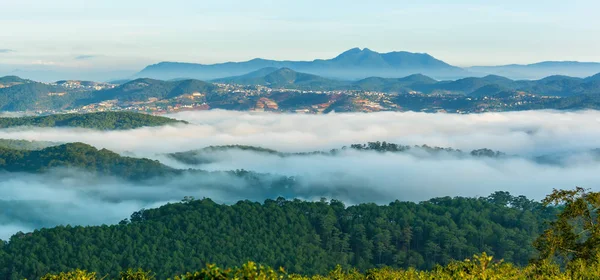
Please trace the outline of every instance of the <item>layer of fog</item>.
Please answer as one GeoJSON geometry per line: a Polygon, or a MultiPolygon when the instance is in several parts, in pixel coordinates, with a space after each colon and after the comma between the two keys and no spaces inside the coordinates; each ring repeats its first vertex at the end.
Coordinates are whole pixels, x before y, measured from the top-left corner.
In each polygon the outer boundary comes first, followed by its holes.
{"type": "Polygon", "coordinates": [[[97,177],[73,171],[57,170],[44,174],[0,173],[0,238],[4,239],[19,230],[26,231],[63,224],[83,225],[114,224],[138,210],[181,200],[184,196],[207,197],[221,203],[231,203],[244,199],[259,201],[280,196],[313,200],[322,197],[339,199],[349,204],[364,202],[388,203],[394,200],[419,201],[442,196],[486,196],[499,189],[538,200],[554,188],[588,187],[597,190],[600,183],[600,165],[588,151],[600,147],[600,112],[592,111],[563,113],[559,112],[530,112],[460,115],[401,113],[302,115],[210,111],[178,114],[171,116],[190,121],[191,125],[184,125],[105,132],[81,129],[17,128],[0,130],[0,138],[69,142],[79,141],[123,153],[156,158],[169,165],[181,168],[191,167],[166,158],[163,153],[197,149],[212,145],[239,144],[260,146],[290,152],[325,150],[351,144],[378,140],[399,143],[459,148],[466,151],[483,147],[528,157],[540,155],[578,153],[563,158],[560,165],[544,164],[518,157],[484,158],[463,157],[446,154],[425,157],[414,153],[387,153],[346,151],[336,156],[319,155],[288,157],[232,150],[214,154],[215,162],[192,167],[213,171],[242,169],[296,177],[297,183],[293,189],[272,188],[268,183],[258,187],[232,175],[196,173],[141,183],[133,183],[114,178],[97,177]]]}
{"type": "Polygon", "coordinates": [[[0,138],[4,138],[66,142],[80,141],[119,152],[131,152],[139,154],[148,154],[179,151],[202,148],[211,145],[241,144],[255,145],[291,152],[325,150],[351,144],[377,140],[412,145],[426,144],[432,146],[448,147],[470,150],[484,147],[512,154],[538,155],[559,152],[600,148],[600,111],[569,112],[537,111],[462,115],[454,114],[397,113],[391,112],[365,114],[361,113],[316,115],[261,113],[239,112],[215,110],[214,111],[186,112],[169,116],[189,121],[190,125],[169,126],[121,131],[100,132],[82,129],[26,128],[0,129],[0,138]]]}
{"type": "Polygon", "coordinates": [[[261,184],[257,185],[238,177],[225,173],[189,173],[170,178],[156,179],[141,183],[129,182],[114,178],[92,176],[82,172],[55,170],[46,174],[0,173],[0,238],[5,239],[18,231],[30,231],[37,228],[68,224],[81,225],[115,224],[141,208],[152,208],[167,203],[181,200],[184,196],[207,197],[219,203],[234,203],[240,200],[262,201],[269,198],[283,197],[316,200],[322,197],[339,199],[349,204],[368,202],[386,204],[394,200],[409,201],[423,201],[433,197],[452,196],[464,196],[471,197],[486,196],[497,190],[509,191],[514,195],[523,195],[538,200],[555,188],[571,188],[575,186],[598,187],[600,179],[596,172],[600,169],[600,162],[565,167],[540,164],[521,158],[486,158],[460,157],[443,154],[437,156],[423,157],[409,153],[389,153],[345,151],[335,156],[317,155],[283,157],[247,151],[231,150],[213,154],[218,160],[212,163],[199,165],[203,169],[211,171],[245,169],[265,173],[291,175],[296,183],[293,188],[271,185],[280,177],[266,174],[261,184]]]}
{"type": "Polygon", "coordinates": [[[600,168],[600,161],[596,155],[580,153],[576,156],[563,159],[560,163],[541,163],[531,159],[510,156],[494,158],[484,157],[475,157],[446,152],[430,153],[413,148],[411,151],[399,153],[347,150],[339,152],[335,155],[315,155],[283,156],[234,149],[212,152],[201,156],[210,159],[209,163],[194,165],[184,164],[172,159],[160,158],[165,163],[178,168],[198,168],[210,171],[245,169],[263,173],[283,174],[300,178],[310,186],[309,192],[301,192],[305,196],[321,196],[332,197],[351,203],[368,202],[387,203],[393,200],[423,201],[433,197],[446,196],[486,196],[497,190],[508,191],[515,195],[525,195],[538,201],[555,188],[570,188],[581,186],[596,189],[600,184],[600,178],[596,173],[600,168]]]}

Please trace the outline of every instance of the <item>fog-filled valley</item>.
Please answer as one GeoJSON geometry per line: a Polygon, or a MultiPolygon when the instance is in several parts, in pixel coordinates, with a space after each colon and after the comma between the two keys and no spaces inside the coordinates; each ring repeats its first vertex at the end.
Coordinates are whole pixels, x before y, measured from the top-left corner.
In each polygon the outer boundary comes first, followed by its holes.
{"type": "Polygon", "coordinates": [[[539,201],[554,188],[569,188],[580,186],[596,190],[600,180],[596,173],[600,165],[600,111],[563,112],[539,111],[461,115],[410,113],[358,113],[315,115],[235,112],[215,110],[203,112],[187,112],[167,116],[189,122],[122,130],[99,130],[63,127],[15,127],[0,129],[0,138],[45,141],[46,145],[81,142],[125,156],[158,160],[166,170],[181,170],[175,173],[135,180],[112,174],[103,174],[66,166],[46,169],[36,172],[0,172],[0,239],[7,239],[18,231],[28,232],[37,228],[61,225],[88,225],[115,224],[139,209],[157,207],[166,203],[179,201],[187,196],[210,198],[218,203],[233,204],[240,200],[262,201],[279,197],[317,201],[322,198],[341,200],[348,205],[370,202],[384,205],[396,200],[417,202],[444,196],[484,197],[496,191],[507,191],[514,195],[523,195],[539,201]],[[363,144],[377,141],[401,144],[402,149],[384,149],[352,148],[351,144],[363,144]],[[188,160],[174,157],[174,153],[184,154],[188,160]]]}

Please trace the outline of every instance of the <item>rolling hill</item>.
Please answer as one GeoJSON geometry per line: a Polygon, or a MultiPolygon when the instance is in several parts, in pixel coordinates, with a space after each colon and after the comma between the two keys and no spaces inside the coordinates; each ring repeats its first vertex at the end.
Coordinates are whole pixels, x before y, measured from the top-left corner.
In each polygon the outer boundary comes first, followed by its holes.
{"type": "Polygon", "coordinates": [[[203,93],[213,91],[216,86],[202,81],[189,79],[173,81],[166,81],[143,78],[130,81],[114,88],[95,92],[90,98],[78,101],[79,104],[86,104],[109,100],[117,99],[120,101],[146,101],[150,98],[154,98],[163,99],[176,97],[185,94],[191,94],[195,92],[199,92],[203,93]]]}
{"type": "Polygon", "coordinates": [[[140,158],[124,157],[105,149],[99,150],[89,145],[81,143],[69,143],[56,146],[49,147],[39,150],[24,150],[4,148],[0,148],[0,170],[11,172],[22,172],[35,173],[44,172],[54,168],[75,168],[84,170],[102,175],[108,175],[117,176],[129,179],[140,180],[156,176],[174,173],[176,171],[171,168],[166,166],[156,161],[140,158]]]}
{"type": "Polygon", "coordinates": [[[53,108],[57,109],[66,107],[76,100],[87,97],[92,93],[89,91],[82,91],[69,89],[59,86],[25,80],[25,82],[13,82],[11,86],[0,88],[0,111],[14,111],[37,110],[43,110],[49,108],[53,108]]]}
{"type": "Polygon", "coordinates": [[[0,88],[7,87],[20,84],[28,83],[32,82],[31,80],[23,79],[17,76],[3,76],[5,77],[0,77],[0,88]]]}
{"type": "Polygon", "coordinates": [[[263,68],[263,69],[241,76],[215,80],[216,82],[242,84],[247,85],[263,85],[275,88],[292,88],[318,90],[329,90],[342,87],[348,83],[345,82],[333,80],[310,74],[297,72],[288,68],[284,68],[271,70],[275,68],[263,68]]]}

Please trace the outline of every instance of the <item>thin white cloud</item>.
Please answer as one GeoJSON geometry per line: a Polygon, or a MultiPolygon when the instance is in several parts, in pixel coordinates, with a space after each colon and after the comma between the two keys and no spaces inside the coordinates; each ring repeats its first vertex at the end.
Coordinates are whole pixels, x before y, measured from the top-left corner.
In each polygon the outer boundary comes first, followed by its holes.
{"type": "Polygon", "coordinates": [[[99,57],[99,55],[80,55],[75,57],[75,60],[88,60],[93,59],[99,57]]]}

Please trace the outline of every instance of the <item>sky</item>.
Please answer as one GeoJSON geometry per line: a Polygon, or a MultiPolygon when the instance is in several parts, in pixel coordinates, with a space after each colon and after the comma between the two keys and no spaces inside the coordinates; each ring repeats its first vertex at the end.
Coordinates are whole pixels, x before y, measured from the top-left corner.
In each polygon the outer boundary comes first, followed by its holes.
{"type": "Polygon", "coordinates": [[[461,66],[527,63],[550,60],[600,61],[600,18],[596,14],[600,9],[600,2],[596,0],[557,1],[553,0],[423,1],[383,0],[359,1],[337,0],[270,1],[262,0],[224,0],[216,1],[194,0],[52,0],[0,0],[0,69],[22,69],[51,70],[59,68],[77,71],[139,71],[146,65],[164,61],[211,63],[248,60],[257,57],[273,59],[310,60],[317,58],[330,58],[352,47],[367,47],[378,52],[399,51],[425,52],[454,65],[461,66]]]}

